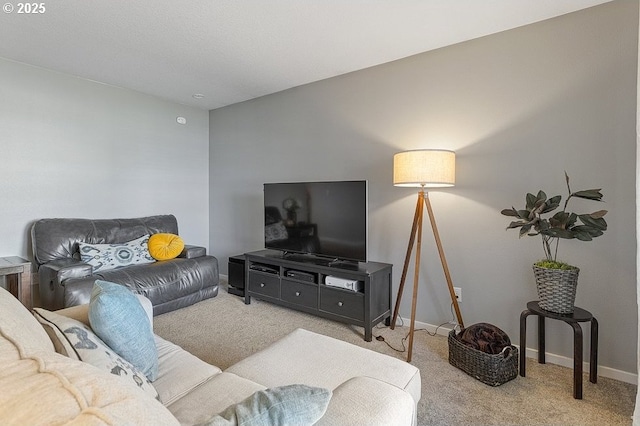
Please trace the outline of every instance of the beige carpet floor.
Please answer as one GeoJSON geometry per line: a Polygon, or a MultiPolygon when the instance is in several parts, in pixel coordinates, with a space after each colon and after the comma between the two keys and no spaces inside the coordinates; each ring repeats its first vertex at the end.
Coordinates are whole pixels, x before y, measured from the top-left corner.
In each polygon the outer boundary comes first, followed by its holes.
{"type": "MultiPolygon", "coordinates": [[[[448,363],[448,346],[446,336],[430,336],[424,331],[417,331],[415,337],[412,363],[422,371],[422,397],[418,409],[418,425],[630,425],[635,400],[636,386],[599,376],[597,384],[589,383],[586,373],[584,377],[583,400],[575,400],[572,396],[572,369],[550,364],[540,365],[533,359],[527,360],[527,378],[519,377],[498,387],[490,387],[476,380],[448,363]]],[[[251,354],[260,350],[297,328],[302,328],[330,336],[404,360],[407,354],[392,349],[389,345],[401,349],[409,327],[396,327],[395,331],[379,325],[374,331],[375,336],[383,336],[385,341],[364,342],[362,328],[327,320],[274,305],[254,298],[249,306],[241,298],[227,293],[226,283],[222,281],[219,295],[189,307],[154,317],[154,327],[157,334],[177,344],[207,362],[224,369],[251,354]]]]}

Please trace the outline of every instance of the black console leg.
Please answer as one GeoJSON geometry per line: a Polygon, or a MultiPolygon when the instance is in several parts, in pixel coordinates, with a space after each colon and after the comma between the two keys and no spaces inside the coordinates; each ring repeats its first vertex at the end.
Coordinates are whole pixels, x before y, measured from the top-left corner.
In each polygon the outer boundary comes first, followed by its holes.
{"type": "Polygon", "coordinates": [[[251,299],[249,295],[245,294],[244,301],[245,304],[248,305],[251,303],[251,299]]]}

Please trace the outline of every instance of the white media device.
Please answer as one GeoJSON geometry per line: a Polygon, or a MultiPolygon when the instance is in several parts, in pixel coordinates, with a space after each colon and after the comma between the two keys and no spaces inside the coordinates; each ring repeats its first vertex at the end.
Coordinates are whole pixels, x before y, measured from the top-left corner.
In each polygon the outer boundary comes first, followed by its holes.
{"type": "Polygon", "coordinates": [[[337,287],[347,289],[353,291],[363,291],[363,287],[364,283],[362,281],[354,280],[347,279],[333,276],[327,276],[325,279],[325,284],[329,286],[337,287]]]}

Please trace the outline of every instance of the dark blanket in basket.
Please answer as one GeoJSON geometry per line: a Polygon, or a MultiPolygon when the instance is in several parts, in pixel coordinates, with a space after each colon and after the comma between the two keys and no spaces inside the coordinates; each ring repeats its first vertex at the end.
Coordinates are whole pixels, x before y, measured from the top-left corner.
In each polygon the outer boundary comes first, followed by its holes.
{"type": "Polygon", "coordinates": [[[491,324],[485,323],[477,323],[461,330],[461,332],[454,337],[465,345],[489,354],[498,354],[502,352],[505,347],[510,347],[511,343],[507,334],[499,328],[491,324]]]}

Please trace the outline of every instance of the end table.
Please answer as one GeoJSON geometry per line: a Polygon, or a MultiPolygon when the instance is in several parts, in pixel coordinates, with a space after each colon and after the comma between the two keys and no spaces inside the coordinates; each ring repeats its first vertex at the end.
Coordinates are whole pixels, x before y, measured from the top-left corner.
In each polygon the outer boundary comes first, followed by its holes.
{"type": "Polygon", "coordinates": [[[31,291],[31,264],[28,260],[14,256],[12,257],[0,257],[0,276],[5,276],[8,278],[7,283],[7,287],[10,289],[14,287],[16,288],[16,296],[23,305],[30,310],[33,306],[31,291]]]}
{"type": "Polygon", "coordinates": [[[582,399],[583,346],[583,333],[579,322],[590,322],[591,326],[590,363],[590,371],[589,378],[591,383],[597,383],[597,363],[598,341],[598,323],[595,317],[589,312],[575,306],[573,314],[560,314],[545,310],[539,307],[539,301],[531,301],[527,303],[527,309],[522,312],[520,318],[520,376],[525,377],[526,368],[525,363],[526,359],[525,355],[526,349],[526,318],[532,314],[538,316],[538,363],[545,364],[545,318],[559,320],[571,325],[574,331],[574,390],[573,395],[575,399],[582,399]]]}

